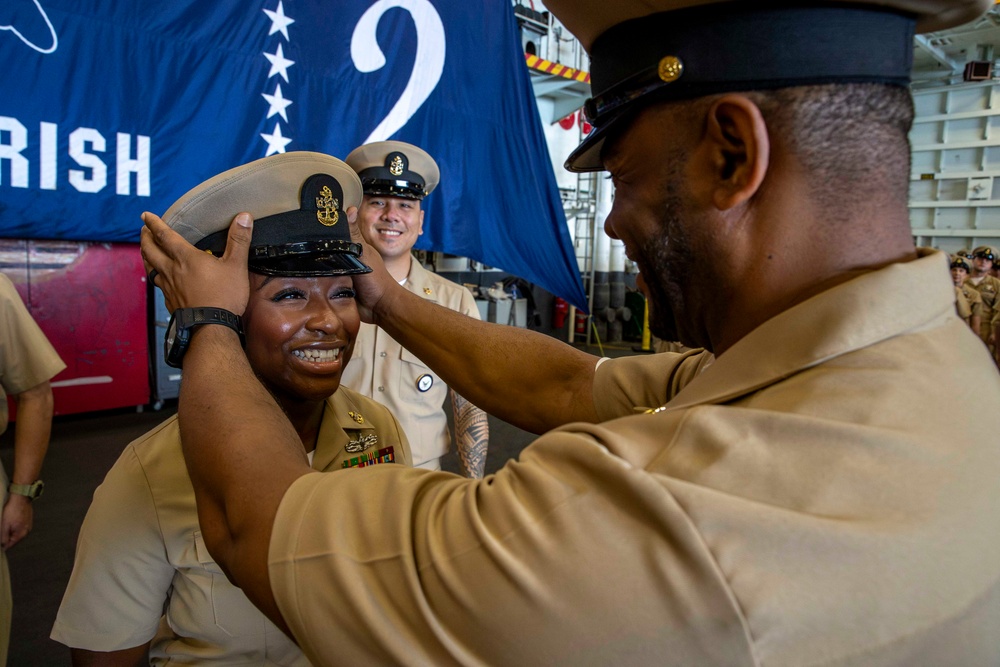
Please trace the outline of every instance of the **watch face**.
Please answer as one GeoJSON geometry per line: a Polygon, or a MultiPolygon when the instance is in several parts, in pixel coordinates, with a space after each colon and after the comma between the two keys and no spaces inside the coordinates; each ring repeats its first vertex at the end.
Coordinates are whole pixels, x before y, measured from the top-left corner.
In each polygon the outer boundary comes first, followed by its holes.
{"type": "Polygon", "coordinates": [[[164,360],[170,366],[177,368],[181,368],[181,363],[185,349],[178,337],[179,327],[176,310],[169,322],[165,336],[164,343],[164,360]]]}
{"type": "Polygon", "coordinates": [[[176,319],[172,316],[169,322],[165,337],[165,350],[169,350],[174,344],[176,338],[177,324],[176,319]]]}

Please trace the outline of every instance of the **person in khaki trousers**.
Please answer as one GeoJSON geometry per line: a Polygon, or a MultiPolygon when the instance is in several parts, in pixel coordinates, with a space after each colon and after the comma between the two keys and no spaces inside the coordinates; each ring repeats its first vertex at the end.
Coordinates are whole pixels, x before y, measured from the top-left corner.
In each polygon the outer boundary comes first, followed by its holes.
{"type": "Polygon", "coordinates": [[[5,432],[8,426],[7,395],[12,396],[18,409],[14,435],[14,468],[9,479],[5,470],[0,465],[0,498],[2,502],[2,516],[0,520],[0,635],[0,665],[6,665],[9,646],[12,608],[9,570],[6,552],[27,536],[33,528],[33,501],[42,494],[45,485],[39,478],[49,443],[54,403],[50,380],[66,367],[25,306],[10,279],[0,272],[0,434],[5,432]]]}

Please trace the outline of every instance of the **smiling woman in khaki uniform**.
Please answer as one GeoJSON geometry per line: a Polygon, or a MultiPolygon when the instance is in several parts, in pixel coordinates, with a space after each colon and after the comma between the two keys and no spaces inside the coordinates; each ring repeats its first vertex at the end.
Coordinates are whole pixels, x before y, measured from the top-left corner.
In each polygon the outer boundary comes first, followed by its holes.
{"type": "MultiPolygon", "coordinates": [[[[250,264],[251,295],[243,317],[247,352],[256,374],[283,408],[298,433],[300,457],[307,453],[313,469],[323,472],[355,467],[347,474],[365,476],[372,464],[393,461],[410,465],[407,442],[393,416],[382,406],[339,385],[343,367],[348,363],[359,322],[350,275],[368,270],[349,241],[345,210],[360,203],[360,184],[352,171],[338,159],[314,153],[285,153],[236,168],[199,185],[169,209],[164,218],[201,246],[221,255],[234,201],[263,218],[252,243],[265,257],[250,264]]],[[[194,494],[181,452],[181,428],[175,416],[128,446],[96,492],[80,533],[74,569],[51,637],[73,648],[74,661],[97,665],[140,660],[148,648],[152,664],[309,665],[295,644],[257,610],[209,555],[198,525],[194,494]]]]}
{"type": "MultiPolygon", "coordinates": [[[[602,362],[545,334],[470,320],[406,292],[371,257],[372,273],[354,278],[362,316],[386,329],[471,401],[507,421],[544,434],[493,475],[474,481],[438,472],[382,466],[363,485],[387,510],[371,522],[354,513],[363,480],[314,473],[290,456],[275,421],[281,418],[241,359],[219,359],[236,337],[220,326],[194,340],[180,397],[190,405],[185,448],[208,545],[249,595],[276,623],[287,625],[311,660],[321,664],[762,666],[774,667],[971,666],[1000,664],[1000,522],[996,518],[1000,489],[1000,379],[979,339],[958,316],[945,253],[914,247],[908,207],[912,99],[908,87],[915,29],[932,31],[979,17],[993,2],[950,0],[882,0],[878,2],[714,2],[706,0],[545,0],[548,8],[591,54],[593,99],[587,104],[595,129],[567,161],[571,170],[609,170],[616,194],[604,228],[638,264],[654,334],[708,351],[623,357],[602,362]],[[217,461],[262,448],[274,453],[265,465],[231,471],[217,461]],[[260,407],[251,424],[240,422],[250,405],[260,407]],[[217,392],[216,377],[229,373],[225,392],[217,392]],[[222,429],[205,418],[230,415],[222,429]],[[233,502],[248,510],[242,517],[227,511],[233,502]]],[[[242,309],[242,247],[249,230],[236,223],[227,264],[205,258],[149,215],[141,242],[147,263],[171,276],[167,290],[195,303],[242,309]]]]}

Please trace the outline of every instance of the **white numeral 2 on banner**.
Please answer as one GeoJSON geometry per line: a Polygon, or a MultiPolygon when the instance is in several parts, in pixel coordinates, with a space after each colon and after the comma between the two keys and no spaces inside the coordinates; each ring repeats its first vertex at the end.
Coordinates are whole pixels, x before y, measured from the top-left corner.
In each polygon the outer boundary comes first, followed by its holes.
{"type": "Polygon", "coordinates": [[[351,43],[351,55],[356,68],[363,73],[375,72],[386,64],[385,57],[377,42],[376,31],[380,18],[391,8],[400,8],[409,12],[415,23],[417,35],[417,47],[415,60],[405,89],[389,113],[363,143],[385,140],[405,125],[431,94],[441,78],[445,60],[445,32],[440,16],[429,0],[379,0],[364,13],[354,31],[351,43]]]}

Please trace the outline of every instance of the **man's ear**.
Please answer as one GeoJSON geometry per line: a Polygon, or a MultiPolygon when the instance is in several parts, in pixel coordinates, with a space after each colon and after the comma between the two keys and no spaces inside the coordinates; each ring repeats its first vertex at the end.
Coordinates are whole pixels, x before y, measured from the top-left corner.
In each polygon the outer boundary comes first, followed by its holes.
{"type": "Polygon", "coordinates": [[[704,140],[710,153],[714,184],[712,195],[713,204],[719,210],[727,210],[748,201],[759,189],[768,169],[770,154],[770,139],[763,116],[757,105],[744,95],[728,94],[712,102],[707,114],[704,140]]]}

